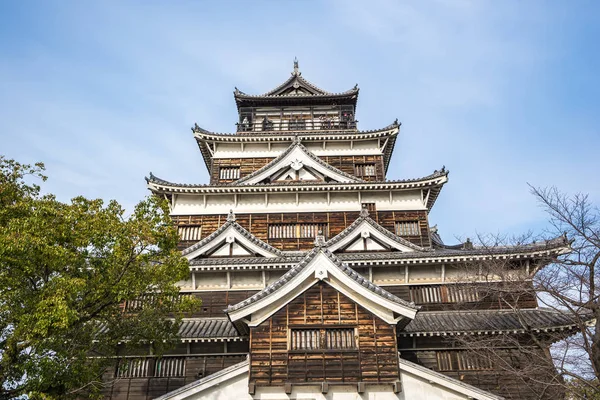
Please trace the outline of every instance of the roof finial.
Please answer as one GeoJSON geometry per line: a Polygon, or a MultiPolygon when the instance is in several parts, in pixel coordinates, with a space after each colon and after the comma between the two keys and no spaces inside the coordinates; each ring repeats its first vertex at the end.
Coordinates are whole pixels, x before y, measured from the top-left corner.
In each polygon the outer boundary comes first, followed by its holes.
{"type": "Polygon", "coordinates": [[[367,208],[365,207],[363,207],[360,212],[360,216],[364,218],[368,217],[369,216],[369,212],[367,208]]]}
{"type": "Polygon", "coordinates": [[[299,71],[298,60],[295,56],[294,61],[294,69],[292,75],[296,76],[300,75],[299,71]]]}
{"type": "Polygon", "coordinates": [[[324,247],[326,242],[322,230],[319,230],[315,238],[315,239],[314,243],[315,247],[324,247]]]}
{"type": "Polygon", "coordinates": [[[231,208],[227,217],[227,222],[234,222],[236,219],[235,215],[232,209],[231,208]]]}

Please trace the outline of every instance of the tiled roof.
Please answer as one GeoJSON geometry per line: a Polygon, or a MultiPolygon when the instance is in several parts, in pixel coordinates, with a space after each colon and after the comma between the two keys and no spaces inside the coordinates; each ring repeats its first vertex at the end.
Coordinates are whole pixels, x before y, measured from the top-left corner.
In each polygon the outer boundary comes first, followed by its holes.
{"type": "MultiPolygon", "coordinates": [[[[308,186],[313,186],[317,187],[324,186],[349,186],[362,185],[374,187],[398,184],[407,184],[411,187],[417,188],[428,184],[439,185],[445,181],[425,182],[439,178],[447,177],[448,173],[447,169],[440,171],[435,171],[431,174],[420,178],[416,178],[393,180],[389,180],[377,182],[366,182],[362,181],[358,182],[313,182],[309,181],[301,182],[280,182],[268,184],[252,185],[252,187],[265,188],[270,188],[280,186],[289,186],[287,187],[297,186],[301,187],[308,186]]],[[[189,184],[169,182],[156,176],[151,172],[148,177],[145,178],[147,183],[154,183],[159,185],[182,188],[199,188],[230,189],[236,187],[229,184],[223,185],[199,184],[189,184]]]]}
{"type": "Polygon", "coordinates": [[[289,78],[284,82],[275,88],[261,95],[249,95],[236,88],[235,87],[234,96],[236,100],[246,98],[264,98],[297,97],[328,96],[342,96],[355,95],[359,93],[358,85],[345,92],[339,93],[334,93],[323,90],[302,77],[301,73],[298,69],[298,64],[295,60],[294,66],[294,70],[289,78]],[[311,93],[305,94],[283,94],[284,91],[290,89],[298,89],[302,88],[311,93]]]}
{"type": "Polygon", "coordinates": [[[199,339],[222,338],[238,338],[240,336],[232,323],[226,318],[201,318],[203,319],[183,320],[179,328],[178,333],[182,339],[199,339]]]}
{"type": "Polygon", "coordinates": [[[235,217],[230,213],[226,223],[224,224],[212,233],[200,241],[182,251],[182,255],[187,255],[204,246],[212,241],[224,231],[230,227],[233,227],[236,231],[256,245],[271,253],[275,254],[281,257],[283,254],[282,250],[277,249],[261,240],[249,232],[235,221],[235,217]]]}
{"type": "Polygon", "coordinates": [[[347,275],[362,286],[381,297],[398,304],[415,309],[419,309],[419,307],[396,296],[377,286],[349,267],[327,249],[322,247],[316,247],[308,253],[301,262],[287,272],[280,278],[249,298],[237,304],[229,306],[225,312],[229,312],[244,308],[266,297],[285,285],[297,275],[322,251],[333,263],[337,267],[347,275]]]}
{"type": "Polygon", "coordinates": [[[426,251],[425,249],[412,243],[401,237],[396,235],[380,225],[370,217],[367,210],[363,209],[358,219],[357,219],[349,226],[340,233],[326,242],[325,246],[330,247],[352,234],[363,222],[367,223],[379,232],[391,239],[405,246],[417,251],[422,252],[426,251]]]}
{"type": "Polygon", "coordinates": [[[265,133],[261,131],[255,132],[246,132],[242,134],[237,134],[218,132],[212,132],[202,128],[196,124],[191,130],[199,136],[209,136],[213,138],[220,138],[231,141],[250,141],[258,139],[265,139],[272,140],[275,138],[286,139],[297,137],[301,139],[319,139],[324,137],[330,140],[334,137],[340,137],[340,139],[350,138],[359,135],[368,135],[372,134],[385,133],[390,130],[401,126],[397,119],[392,123],[382,128],[367,130],[361,130],[349,132],[347,129],[340,129],[304,131],[300,133],[294,134],[294,131],[288,131],[284,130],[276,131],[269,131],[265,133]]]}
{"type": "MultiPolygon", "coordinates": [[[[269,169],[278,163],[292,152],[296,148],[300,149],[306,156],[331,172],[344,176],[354,182],[364,182],[364,180],[352,175],[346,173],[336,168],[325,162],[311,152],[298,141],[296,141],[276,158],[264,166],[248,175],[229,184],[231,186],[235,186],[251,179],[269,169]]],[[[281,182],[277,182],[279,185],[281,182]]]]}
{"type": "Polygon", "coordinates": [[[459,333],[478,332],[490,333],[511,332],[519,332],[529,329],[542,331],[574,327],[575,322],[568,314],[549,309],[528,309],[519,311],[507,310],[450,311],[421,312],[398,334],[408,336],[419,334],[446,334],[451,335],[459,333]]]}

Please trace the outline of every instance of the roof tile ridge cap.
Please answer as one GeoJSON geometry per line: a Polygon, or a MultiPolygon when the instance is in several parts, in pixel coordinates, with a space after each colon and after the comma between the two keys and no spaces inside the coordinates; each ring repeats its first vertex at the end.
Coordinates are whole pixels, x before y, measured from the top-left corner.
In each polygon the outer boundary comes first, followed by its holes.
{"type": "Polygon", "coordinates": [[[330,169],[339,174],[346,177],[350,178],[355,181],[354,183],[362,183],[367,182],[362,179],[354,176],[342,171],[326,162],[321,159],[312,152],[301,143],[299,138],[296,145],[308,156],[316,162],[328,169],[330,169]]]}
{"type": "Polygon", "coordinates": [[[283,257],[283,253],[278,249],[265,242],[258,238],[253,234],[243,227],[235,220],[232,221],[234,229],[240,233],[241,235],[254,242],[261,247],[266,250],[270,250],[272,252],[277,254],[281,257],[283,257]]]}
{"type": "Polygon", "coordinates": [[[406,239],[402,238],[401,236],[397,235],[386,228],[382,226],[370,217],[370,215],[368,215],[362,218],[374,228],[383,234],[401,243],[406,245],[411,248],[424,252],[432,251],[431,249],[427,249],[418,245],[414,244],[406,239]]]}
{"type": "Polygon", "coordinates": [[[348,235],[352,230],[356,229],[356,226],[360,224],[364,219],[364,216],[360,216],[354,221],[346,228],[341,232],[330,239],[325,243],[325,246],[328,247],[336,243],[348,235]]]}
{"type": "Polygon", "coordinates": [[[284,158],[296,148],[299,143],[298,141],[294,140],[290,146],[283,152],[275,158],[270,162],[257,170],[246,176],[226,185],[228,186],[235,186],[248,180],[258,175],[274,165],[284,158]]]}
{"type": "Polygon", "coordinates": [[[360,284],[378,295],[389,300],[392,300],[400,304],[403,304],[415,309],[420,310],[422,306],[418,306],[413,302],[409,302],[404,300],[372,282],[357,272],[346,263],[341,260],[326,247],[321,247],[323,253],[341,270],[360,284]]]}
{"type": "Polygon", "coordinates": [[[187,255],[208,243],[223,232],[226,229],[230,226],[236,222],[234,221],[227,221],[219,227],[209,235],[203,239],[199,241],[185,249],[181,250],[181,255],[187,255]]]}
{"type": "Polygon", "coordinates": [[[244,307],[263,297],[263,296],[271,293],[279,286],[281,281],[287,280],[287,278],[291,278],[297,275],[298,271],[302,270],[312,259],[316,253],[317,248],[314,248],[296,265],[289,270],[283,275],[278,279],[267,286],[265,288],[246,299],[233,305],[229,305],[225,310],[225,312],[234,311],[244,307]]]}

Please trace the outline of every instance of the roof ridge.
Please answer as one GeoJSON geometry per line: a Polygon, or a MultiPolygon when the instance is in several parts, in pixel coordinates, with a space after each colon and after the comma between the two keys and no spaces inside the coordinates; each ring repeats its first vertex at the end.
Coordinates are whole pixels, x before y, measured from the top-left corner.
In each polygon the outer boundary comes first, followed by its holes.
{"type": "Polygon", "coordinates": [[[203,239],[181,251],[182,256],[189,254],[211,242],[228,228],[233,227],[236,231],[249,240],[263,249],[276,254],[280,257],[284,256],[282,251],[261,240],[244,228],[233,218],[228,217],[227,221],[209,235],[203,239]]]}
{"type": "Polygon", "coordinates": [[[379,232],[391,239],[420,252],[427,252],[428,250],[409,241],[395,234],[382,226],[369,216],[368,210],[362,209],[359,217],[341,232],[326,242],[326,246],[329,247],[339,242],[353,232],[363,221],[366,222],[379,232]]]}
{"type": "Polygon", "coordinates": [[[315,155],[302,144],[296,137],[292,144],[282,153],[270,162],[257,170],[246,176],[228,184],[228,186],[234,186],[247,181],[259,175],[274,166],[290,154],[294,150],[298,148],[306,155],[315,162],[333,172],[353,180],[356,183],[361,183],[366,181],[342,171],[320,159],[319,157],[315,155]]]}
{"type": "Polygon", "coordinates": [[[313,248],[299,263],[288,271],[277,280],[266,287],[262,290],[246,299],[234,305],[229,305],[225,311],[227,313],[241,309],[267,296],[286,284],[297,275],[321,252],[338,268],[348,276],[358,283],[372,292],[383,298],[417,310],[421,309],[412,302],[404,300],[373,283],[359,274],[327,249],[324,245],[313,248]]]}

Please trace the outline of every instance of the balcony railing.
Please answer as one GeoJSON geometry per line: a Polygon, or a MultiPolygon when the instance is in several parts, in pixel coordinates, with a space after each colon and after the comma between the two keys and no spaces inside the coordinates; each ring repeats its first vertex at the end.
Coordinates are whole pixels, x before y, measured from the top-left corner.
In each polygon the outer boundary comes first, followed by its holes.
{"type": "Polygon", "coordinates": [[[328,119],[324,119],[310,120],[309,119],[273,120],[264,119],[257,122],[244,121],[236,124],[238,132],[261,132],[284,131],[302,131],[325,130],[341,130],[356,129],[358,120],[348,120],[328,119]]]}

